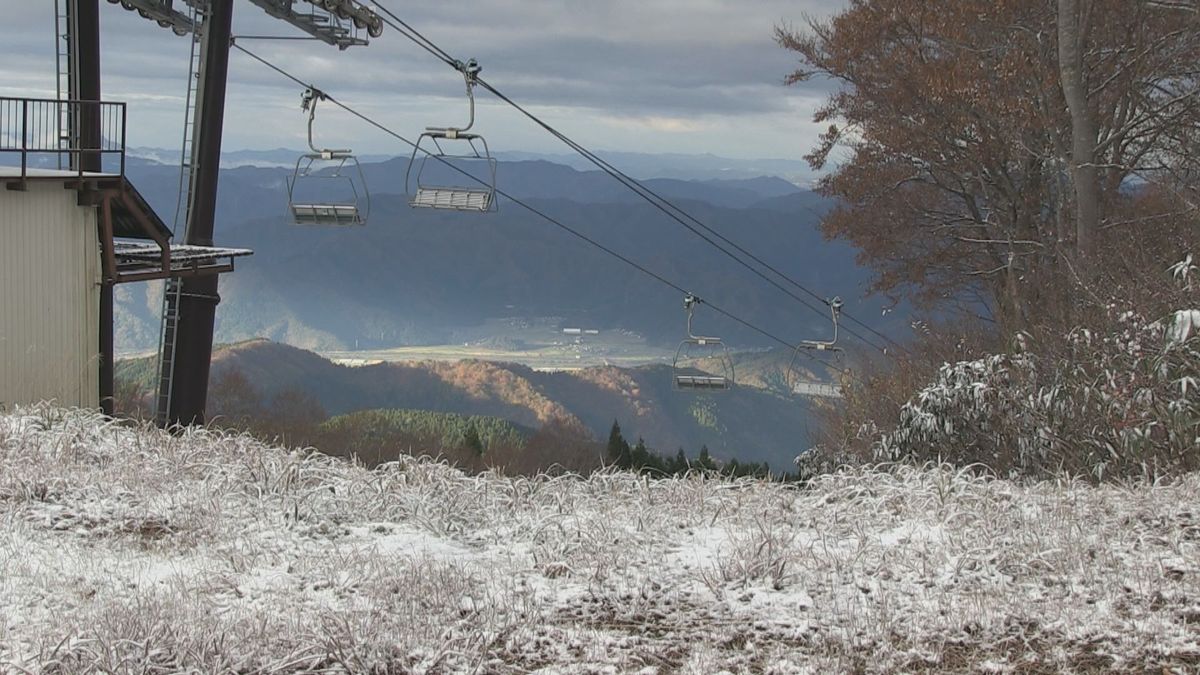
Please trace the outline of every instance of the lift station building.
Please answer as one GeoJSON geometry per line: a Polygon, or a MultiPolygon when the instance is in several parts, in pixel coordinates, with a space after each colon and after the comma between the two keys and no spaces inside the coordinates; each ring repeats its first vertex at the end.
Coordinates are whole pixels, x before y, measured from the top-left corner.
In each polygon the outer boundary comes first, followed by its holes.
{"type": "Polygon", "coordinates": [[[172,245],[172,233],[125,175],[125,104],[0,97],[0,251],[0,408],[49,400],[65,406],[99,407],[112,390],[113,324],[111,305],[104,307],[105,290],[122,283],[217,274],[234,270],[234,259],[252,253],[244,249],[172,245]],[[55,136],[63,118],[100,117],[101,141],[86,150],[55,136]],[[100,166],[100,171],[84,171],[77,166],[100,166]]]}

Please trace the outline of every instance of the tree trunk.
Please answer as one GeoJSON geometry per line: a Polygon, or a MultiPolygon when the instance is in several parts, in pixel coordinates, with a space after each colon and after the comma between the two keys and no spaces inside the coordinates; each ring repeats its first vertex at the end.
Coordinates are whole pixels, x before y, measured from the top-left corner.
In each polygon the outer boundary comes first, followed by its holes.
{"type": "Polygon", "coordinates": [[[1083,58],[1086,28],[1080,5],[1089,0],[1058,0],[1058,29],[1059,75],[1071,122],[1071,173],[1076,200],[1076,223],[1075,250],[1082,259],[1095,254],[1100,217],[1100,194],[1099,173],[1095,160],[1098,131],[1089,105],[1083,58]]]}

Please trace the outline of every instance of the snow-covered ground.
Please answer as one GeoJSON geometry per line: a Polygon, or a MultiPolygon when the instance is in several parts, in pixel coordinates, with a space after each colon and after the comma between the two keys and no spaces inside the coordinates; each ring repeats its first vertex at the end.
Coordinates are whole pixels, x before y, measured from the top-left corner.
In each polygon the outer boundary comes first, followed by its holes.
{"type": "Polygon", "coordinates": [[[652,479],[621,473],[531,479],[465,475],[441,464],[408,458],[371,471],[329,458],[268,448],[245,438],[198,431],[180,437],[104,423],[90,413],[42,408],[0,415],[0,672],[259,672],[263,671],[639,673],[977,671],[983,672],[1112,671],[1194,672],[1200,668],[1200,477],[1191,475],[1170,484],[1096,487],[1071,482],[1026,484],[983,479],[941,468],[853,470],[822,478],[805,488],[746,480],[652,479]]]}

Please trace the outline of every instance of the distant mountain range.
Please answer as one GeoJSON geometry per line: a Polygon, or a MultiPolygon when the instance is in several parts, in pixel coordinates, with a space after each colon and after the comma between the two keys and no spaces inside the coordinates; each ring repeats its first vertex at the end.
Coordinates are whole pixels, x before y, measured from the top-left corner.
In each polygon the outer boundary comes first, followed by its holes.
{"type": "MultiPolygon", "coordinates": [[[[292,226],[286,216],[286,169],[246,166],[222,171],[216,237],[218,243],[252,248],[256,252],[222,280],[217,339],[224,342],[263,337],[307,348],[338,349],[445,343],[457,328],[504,316],[555,316],[602,329],[628,328],[663,346],[678,341],[685,328],[680,295],[504,199],[498,213],[484,215],[411,209],[404,199],[405,158],[363,164],[371,194],[371,221],[364,227],[336,229],[292,226]]],[[[541,160],[500,162],[499,186],[564,223],[702,297],[789,340],[827,334],[829,322],[733,262],[607,176],[541,160]]],[[[881,318],[882,300],[862,298],[869,273],[855,265],[855,251],[845,243],[824,241],[815,225],[828,204],[823,199],[778,177],[695,181],[661,177],[644,183],[818,293],[843,296],[848,310],[879,329],[900,332],[906,323],[903,311],[881,318]]],[[[118,350],[128,353],[157,347],[159,291],[150,284],[134,284],[118,289],[118,350]]],[[[132,160],[127,173],[163,218],[172,221],[179,179],[177,168],[146,160],[132,160]]],[[[697,329],[730,337],[738,348],[772,346],[763,336],[701,307],[697,329]]]]}
{"type": "MultiPolygon", "coordinates": [[[[597,154],[622,171],[638,179],[667,178],[692,181],[753,179],[763,177],[776,177],[801,187],[810,185],[814,177],[806,162],[798,160],[776,159],[736,159],[707,154],[660,154],[602,151],[597,154]]],[[[254,167],[265,168],[291,168],[295,163],[299,149],[276,148],[267,150],[235,150],[222,152],[222,168],[254,167]]],[[[555,154],[514,151],[503,151],[495,154],[503,161],[545,161],[581,170],[593,170],[594,166],[577,154],[555,154]]],[[[129,156],[167,165],[179,165],[179,149],[143,148],[129,148],[129,156]]],[[[393,155],[365,153],[358,158],[363,162],[376,163],[397,158],[393,155]]]]}

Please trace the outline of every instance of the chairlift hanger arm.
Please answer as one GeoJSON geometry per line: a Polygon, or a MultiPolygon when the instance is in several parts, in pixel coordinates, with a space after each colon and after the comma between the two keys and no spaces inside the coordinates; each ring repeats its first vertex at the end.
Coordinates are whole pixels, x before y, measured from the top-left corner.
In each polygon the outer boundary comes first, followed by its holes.
{"type": "Polygon", "coordinates": [[[324,159],[348,159],[352,154],[352,149],[317,148],[313,139],[313,128],[317,105],[320,100],[328,100],[328,96],[321,90],[310,85],[302,94],[301,109],[308,112],[307,132],[308,136],[308,144],[313,153],[324,159]]]}
{"type": "Polygon", "coordinates": [[[804,340],[798,345],[797,349],[809,349],[820,350],[841,351],[841,348],[833,346],[838,342],[839,332],[839,319],[844,302],[839,297],[835,297],[825,302],[829,306],[832,321],[833,331],[832,339],[827,341],[817,340],[804,340]]]}
{"type": "Polygon", "coordinates": [[[426,133],[434,137],[442,137],[450,139],[463,138],[469,140],[479,137],[477,135],[465,133],[473,127],[475,120],[475,105],[474,88],[477,82],[477,77],[482,68],[473,57],[466,62],[455,61],[454,65],[463,75],[469,102],[469,114],[468,123],[461,127],[426,127],[426,133]]]}
{"type": "Polygon", "coordinates": [[[684,299],[684,306],[687,313],[687,331],[688,339],[699,342],[701,344],[709,343],[714,344],[723,344],[722,339],[718,337],[706,336],[699,336],[694,334],[692,325],[695,308],[698,305],[704,303],[703,299],[693,294],[687,293],[684,299]]]}

